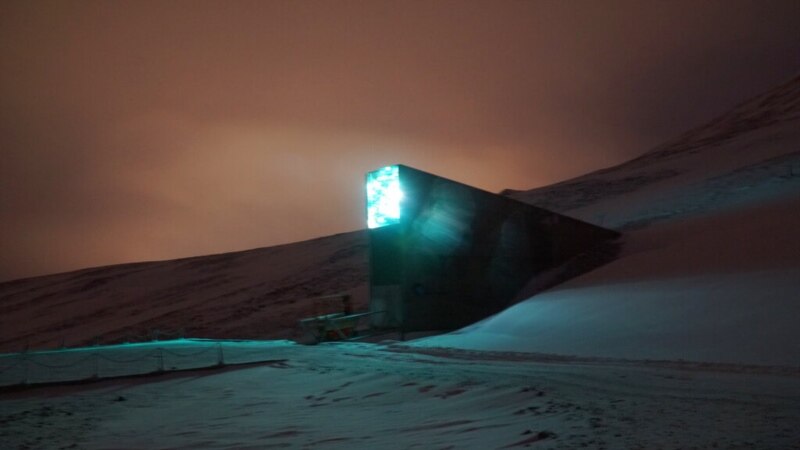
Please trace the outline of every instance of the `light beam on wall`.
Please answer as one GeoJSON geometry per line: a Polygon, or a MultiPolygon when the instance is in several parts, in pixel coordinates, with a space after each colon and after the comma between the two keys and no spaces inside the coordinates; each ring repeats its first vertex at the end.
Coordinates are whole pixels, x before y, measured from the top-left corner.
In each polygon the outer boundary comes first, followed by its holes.
{"type": "Polygon", "coordinates": [[[392,166],[387,166],[367,174],[366,180],[367,202],[367,224],[370,229],[399,223],[401,215],[401,205],[404,195],[400,185],[399,168],[396,164],[392,166]]]}
{"type": "Polygon", "coordinates": [[[552,285],[554,272],[559,274],[559,281],[595,268],[613,259],[616,255],[618,233],[500,195],[399,164],[382,168],[366,174],[366,202],[369,243],[369,286],[371,325],[376,328],[398,329],[402,331],[445,330],[461,328],[505,309],[520,298],[527,298],[529,292],[552,285]]]}

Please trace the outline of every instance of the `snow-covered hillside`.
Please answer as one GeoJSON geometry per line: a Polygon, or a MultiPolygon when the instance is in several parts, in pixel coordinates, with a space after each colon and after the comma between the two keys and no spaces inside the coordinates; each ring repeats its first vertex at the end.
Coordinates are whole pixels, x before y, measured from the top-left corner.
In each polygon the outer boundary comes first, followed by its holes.
{"type": "Polygon", "coordinates": [[[26,347],[41,348],[146,339],[156,332],[172,337],[181,334],[197,337],[233,338],[286,338],[293,334],[298,319],[312,313],[314,296],[350,292],[357,308],[366,304],[366,233],[357,231],[292,244],[246,251],[168,261],[137,263],[95,268],[61,274],[19,280],[0,284],[0,351],[19,351],[26,347]]]}
{"type": "Polygon", "coordinates": [[[800,75],[792,80],[762,95],[741,104],[732,110],[707,124],[696,128],[628,162],[556,184],[527,191],[504,191],[511,197],[552,210],[621,230],[641,227],[657,221],[685,219],[690,216],[714,214],[724,208],[733,208],[786,195],[800,195],[800,75]]]}
{"type": "Polygon", "coordinates": [[[796,234],[800,226],[800,77],[742,105],[725,115],[627,163],[544,188],[523,192],[507,192],[513,197],[625,232],[622,255],[612,263],[533,297],[493,317],[457,333],[425,340],[418,345],[539,352],[644,359],[667,359],[800,366],[800,241],[796,234]]]}

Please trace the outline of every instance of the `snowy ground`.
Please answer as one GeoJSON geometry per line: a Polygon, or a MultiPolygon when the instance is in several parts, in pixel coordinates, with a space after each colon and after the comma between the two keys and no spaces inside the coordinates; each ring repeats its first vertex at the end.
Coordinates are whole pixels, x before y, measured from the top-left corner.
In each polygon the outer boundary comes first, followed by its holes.
{"type": "Polygon", "coordinates": [[[796,325],[800,312],[800,239],[786,239],[800,229],[800,195],[770,203],[711,216],[664,223],[628,233],[622,253],[618,259],[607,265],[533,297],[481,322],[454,333],[421,340],[415,345],[492,350],[503,350],[640,359],[665,359],[800,367],[800,328],[796,325]]]}
{"type": "Polygon", "coordinates": [[[787,449],[800,447],[800,378],[795,374],[738,371],[734,365],[710,370],[699,367],[672,368],[636,362],[569,360],[554,361],[532,355],[522,358],[500,353],[453,353],[423,354],[404,348],[364,344],[323,345],[312,347],[285,344],[272,348],[275,359],[283,362],[254,367],[167,374],[158,377],[108,381],[89,385],[41,388],[0,394],[0,439],[3,448],[76,448],[99,449],[132,448],[387,448],[391,449],[496,448],[736,448],[787,449]]]}

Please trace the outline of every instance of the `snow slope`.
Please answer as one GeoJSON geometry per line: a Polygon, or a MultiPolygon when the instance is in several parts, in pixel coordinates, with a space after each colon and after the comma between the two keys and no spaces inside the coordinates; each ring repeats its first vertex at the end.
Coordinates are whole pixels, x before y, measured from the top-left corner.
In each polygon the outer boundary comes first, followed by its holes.
{"type": "Polygon", "coordinates": [[[506,192],[513,197],[626,232],[621,256],[610,264],[533,297],[475,325],[452,334],[424,340],[417,345],[524,351],[645,359],[677,359],[737,363],[800,366],[800,241],[796,234],[800,226],[800,77],[742,105],[725,115],[627,163],[552,186],[524,192],[506,192]]]}
{"type": "Polygon", "coordinates": [[[180,334],[195,337],[234,338],[284,338],[292,336],[298,319],[310,315],[313,308],[312,298],[319,295],[351,292],[356,309],[366,306],[366,233],[357,231],[280,246],[175,260],[118,265],[0,283],[0,351],[19,351],[25,348],[45,348],[148,339],[155,330],[172,338],[180,334]]]}
{"type": "Polygon", "coordinates": [[[529,203],[618,229],[636,228],[656,221],[685,218],[692,215],[708,214],[786,195],[797,195],[800,172],[800,75],[792,80],[762,95],[743,103],[716,119],[625,163],[552,185],[527,191],[504,191],[507,195],[529,203]]]}

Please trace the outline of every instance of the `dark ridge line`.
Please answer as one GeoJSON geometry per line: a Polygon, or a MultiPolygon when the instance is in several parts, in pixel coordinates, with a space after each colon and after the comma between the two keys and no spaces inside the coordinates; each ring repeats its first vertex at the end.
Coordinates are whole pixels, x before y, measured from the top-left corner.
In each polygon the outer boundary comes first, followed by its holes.
{"type": "Polygon", "coordinates": [[[365,233],[367,229],[358,229],[345,231],[323,236],[314,237],[297,241],[259,247],[198,255],[173,258],[106,264],[108,265],[93,266],[57,272],[22,277],[5,280],[0,280],[0,289],[21,285],[36,279],[63,277],[71,276],[66,280],[56,280],[56,284],[70,281],[77,277],[82,277],[98,275],[108,270],[113,270],[145,266],[139,270],[147,270],[160,265],[177,264],[175,263],[190,264],[199,259],[218,257],[222,259],[227,258],[234,259],[251,254],[267,251],[272,251],[302,244],[308,245],[314,242],[350,235],[354,235],[365,233]]]}

